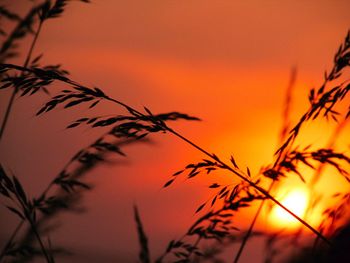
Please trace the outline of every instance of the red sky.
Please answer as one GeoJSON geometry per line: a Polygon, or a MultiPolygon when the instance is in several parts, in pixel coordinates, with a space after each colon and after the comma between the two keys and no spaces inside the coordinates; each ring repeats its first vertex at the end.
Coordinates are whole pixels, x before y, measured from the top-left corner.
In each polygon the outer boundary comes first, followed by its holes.
{"type": "MultiPolygon", "coordinates": [[[[111,96],[122,100],[140,109],[145,105],[156,113],[176,110],[200,117],[204,121],[197,123],[178,122],[172,126],[210,151],[227,157],[232,153],[243,166],[248,165],[254,173],[272,161],[272,155],[277,146],[285,90],[293,65],[298,71],[292,118],[294,122],[307,107],[308,88],[320,85],[324,70],[330,67],[334,53],[349,28],[349,1],[259,1],[199,0],[180,1],[166,0],[142,1],[96,0],[91,4],[71,3],[63,17],[49,21],[44,26],[34,54],[44,53],[44,63],[60,63],[71,72],[72,78],[87,85],[98,86],[111,96]]],[[[151,145],[137,145],[124,150],[129,156],[121,165],[103,166],[91,173],[87,178],[97,186],[85,195],[84,204],[87,209],[85,214],[65,214],[60,218],[61,226],[51,237],[54,243],[67,245],[77,252],[77,258],[67,258],[65,263],[84,258],[85,262],[96,262],[97,258],[106,262],[119,262],[118,257],[124,258],[122,262],[135,262],[137,255],[137,240],[132,211],[133,202],[138,204],[150,242],[152,254],[157,255],[164,250],[166,242],[181,235],[195,218],[192,211],[208,197],[206,180],[179,182],[168,190],[159,190],[171,174],[187,164],[204,157],[184,143],[168,135],[157,135],[151,145]]],[[[39,117],[34,117],[35,112],[48,99],[44,94],[34,98],[18,98],[0,149],[1,162],[21,179],[33,195],[41,191],[72,155],[103,132],[86,129],[64,130],[67,124],[78,117],[114,113],[116,106],[106,103],[93,110],[61,110],[39,117]]],[[[248,248],[250,255],[244,255],[241,262],[253,262],[251,258],[261,258],[261,251],[248,248]]],[[[316,142],[328,131],[321,130],[323,123],[309,132],[316,142]]],[[[9,7],[25,10],[28,1],[8,1],[9,7]]],[[[6,237],[16,222],[11,222],[0,228],[0,237],[6,237]]],[[[1,90],[0,101],[0,117],[5,107],[9,94],[1,90]]],[[[0,210],[2,223],[17,219],[0,210]]],[[[27,50],[30,38],[24,43],[23,52],[27,50]]],[[[57,84],[54,92],[61,90],[62,86],[57,84]]]]}

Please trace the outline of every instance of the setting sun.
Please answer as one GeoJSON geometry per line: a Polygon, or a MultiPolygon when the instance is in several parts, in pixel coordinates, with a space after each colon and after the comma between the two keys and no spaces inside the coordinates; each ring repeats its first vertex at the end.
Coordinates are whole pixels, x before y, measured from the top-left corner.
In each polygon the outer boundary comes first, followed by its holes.
{"type": "Polygon", "coordinates": [[[202,262],[259,263],[350,262],[350,190],[350,30],[349,19],[350,1],[307,1],[211,0],[184,1],[50,0],[0,0],[0,263],[18,262],[67,263],[130,262],[151,263],[202,262]]]}
{"type": "MultiPolygon", "coordinates": [[[[299,217],[303,218],[304,215],[307,208],[307,204],[309,198],[306,190],[301,189],[297,189],[289,192],[282,198],[281,203],[284,205],[299,217]]],[[[279,226],[288,227],[288,228],[298,226],[298,221],[289,214],[286,211],[279,207],[274,207],[271,214],[271,217],[275,225],[276,222],[279,226]]]]}

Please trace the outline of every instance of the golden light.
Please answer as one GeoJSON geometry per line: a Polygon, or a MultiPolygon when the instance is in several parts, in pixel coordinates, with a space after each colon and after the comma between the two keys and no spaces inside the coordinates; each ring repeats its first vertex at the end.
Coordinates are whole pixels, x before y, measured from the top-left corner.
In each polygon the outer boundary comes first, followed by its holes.
{"type": "MultiPolygon", "coordinates": [[[[282,198],[281,203],[298,216],[303,218],[306,211],[308,205],[309,197],[307,191],[303,189],[296,189],[286,193],[285,197],[282,198]]],[[[273,224],[277,224],[278,226],[285,227],[289,229],[297,227],[300,223],[291,215],[283,209],[275,205],[271,212],[270,219],[272,220],[273,224]]]]}

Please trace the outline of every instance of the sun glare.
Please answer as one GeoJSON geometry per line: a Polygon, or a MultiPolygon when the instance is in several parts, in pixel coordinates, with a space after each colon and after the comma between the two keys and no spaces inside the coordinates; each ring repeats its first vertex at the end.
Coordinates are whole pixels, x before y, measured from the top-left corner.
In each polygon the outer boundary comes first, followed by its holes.
{"type": "MultiPolygon", "coordinates": [[[[281,203],[298,216],[302,218],[306,211],[308,203],[308,198],[309,200],[308,194],[306,190],[298,189],[297,190],[293,190],[289,192],[282,198],[281,203]]],[[[296,219],[283,209],[275,205],[271,213],[271,218],[274,224],[278,224],[280,226],[290,228],[295,228],[300,223],[296,219]]]]}

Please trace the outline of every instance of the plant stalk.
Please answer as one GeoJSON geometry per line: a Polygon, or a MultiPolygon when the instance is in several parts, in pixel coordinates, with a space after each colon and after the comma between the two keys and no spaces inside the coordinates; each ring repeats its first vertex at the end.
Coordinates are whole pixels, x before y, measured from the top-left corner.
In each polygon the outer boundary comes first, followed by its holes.
{"type": "Polygon", "coordinates": [[[43,243],[43,242],[35,226],[35,223],[28,219],[30,222],[31,228],[39,243],[41,249],[46,259],[47,263],[53,263],[53,262],[46,249],[44,244],[43,243]]]}
{"type": "MultiPolygon", "coordinates": [[[[12,108],[13,110],[13,106],[15,98],[18,92],[18,89],[16,85],[13,90],[5,113],[4,118],[1,125],[0,134],[0,142],[3,136],[12,108]]],[[[43,20],[40,20],[39,23],[38,28],[36,32],[26,57],[25,61],[23,65],[24,68],[27,68],[33,53],[35,45],[36,45],[38,37],[42,28],[43,20]]],[[[0,263],[3,258],[4,257],[9,246],[13,241],[16,236],[22,227],[24,223],[23,219],[17,226],[12,234],[10,238],[2,250],[0,254],[0,263]]],[[[41,240],[38,242],[42,244],[41,240]]],[[[43,250],[44,254],[47,252],[43,250]]]]}
{"type": "MultiPolygon", "coordinates": [[[[193,142],[169,127],[163,124],[162,127],[167,131],[171,133],[180,139],[184,141],[204,154],[220,164],[223,168],[228,170],[234,174],[249,185],[256,189],[261,193],[267,198],[271,200],[291,215],[312,232],[317,236],[324,241],[329,245],[331,245],[330,241],[305,221],[299,217],[272,196],[264,189],[248,179],[242,172],[234,168],[217,158],[215,155],[211,154],[203,148],[199,146],[193,142]]],[[[102,98],[110,101],[120,105],[126,109],[130,111],[130,110],[139,115],[144,117],[149,118],[149,116],[147,116],[135,109],[122,102],[112,98],[106,96],[102,98]]],[[[56,79],[60,81],[76,87],[84,87],[75,81],[69,80],[61,78],[56,79]]],[[[4,64],[4,66],[15,69],[25,71],[34,72],[30,69],[21,67],[15,65],[4,64]]]]}
{"type": "MultiPolygon", "coordinates": [[[[11,112],[12,111],[15,98],[18,92],[18,88],[19,87],[15,86],[10,97],[10,99],[1,125],[0,132],[0,142],[1,140],[3,135],[11,112]]],[[[30,61],[34,48],[41,30],[42,25],[43,21],[41,19],[39,23],[38,29],[35,34],[34,38],[32,42],[29,50],[24,63],[23,66],[26,69],[30,61]]]]}
{"type": "MultiPolygon", "coordinates": [[[[204,149],[182,135],[165,125],[163,128],[174,135],[192,146],[220,164],[222,165],[222,167],[232,172],[242,180],[257,190],[261,193],[266,197],[271,200],[291,215],[321,239],[331,246],[331,242],[319,232],[309,224],[294,213],[286,207],[280,202],[271,195],[271,194],[261,187],[257,185],[248,179],[238,171],[219,159],[214,156],[204,149]]],[[[141,115],[147,117],[147,116],[125,104],[119,101],[112,98],[106,97],[106,99],[114,102],[141,115]]]]}
{"type": "Polygon", "coordinates": [[[20,221],[20,222],[15,229],[10,238],[5,245],[0,254],[0,263],[6,254],[6,252],[12,244],[14,239],[15,239],[16,236],[23,225],[25,221],[24,219],[20,221]]]}
{"type": "MultiPolygon", "coordinates": [[[[246,234],[245,234],[238,251],[235,257],[234,262],[234,263],[238,263],[238,262],[245,247],[247,243],[249,238],[251,235],[256,222],[259,216],[264,205],[266,200],[262,200],[256,212],[248,230],[246,234]]],[[[269,187],[268,191],[269,193],[272,189],[276,181],[272,181],[269,187]]]]}
{"type": "MultiPolygon", "coordinates": [[[[281,129],[279,138],[280,138],[279,144],[283,143],[287,135],[289,129],[290,115],[292,100],[292,92],[295,85],[297,75],[297,71],[296,67],[292,67],[289,83],[287,87],[284,105],[285,105],[284,109],[282,114],[283,124],[281,129]]],[[[237,263],[245,247],[252,232],[256,222],[258,218],[265,203],[264,199],[260,204],[257,211],[256,212],[247,232],[243,239],[239,249],[234,260],[234,263],[237,263]]],[[[273,180],[270,185],[268,190],[268,194],[271,191],[276,181],[274,180],[273,180]]]]}

